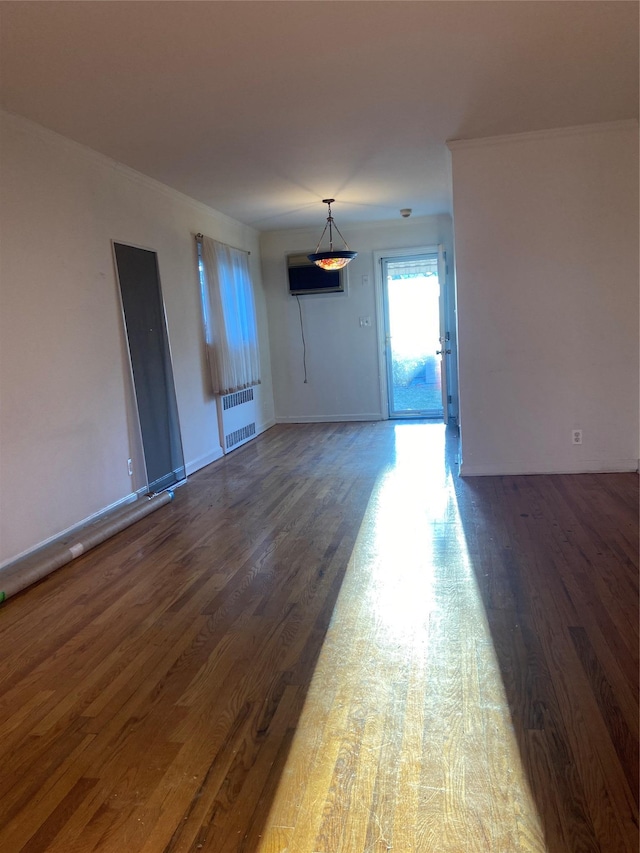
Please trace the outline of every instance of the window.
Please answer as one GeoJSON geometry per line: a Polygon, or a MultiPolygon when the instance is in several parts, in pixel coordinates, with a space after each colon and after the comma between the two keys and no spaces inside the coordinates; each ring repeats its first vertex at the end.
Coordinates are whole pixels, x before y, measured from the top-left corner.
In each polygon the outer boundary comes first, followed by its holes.
{"type": "Polygon", "coordinates": [[[207,237],[198,235],[200,280],[202,292],[206,347],[213,392],[219,394],[228,394],[260,383],[260,363],[255,308],[248,253],[231,247],[207,237]]]}

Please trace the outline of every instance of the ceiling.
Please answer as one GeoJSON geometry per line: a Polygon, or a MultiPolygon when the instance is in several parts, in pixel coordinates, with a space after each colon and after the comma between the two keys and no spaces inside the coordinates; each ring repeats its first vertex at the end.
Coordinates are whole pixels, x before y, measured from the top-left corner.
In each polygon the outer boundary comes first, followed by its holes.
{"type": "Polygon", "coordinates": [[[393,219],[407,206],[417,216],[451,211],[451,192],[446,141],[626,119],[638,117],[638,3],[629,1],[489,0],[355,0],[274,0],[95,2],[0,2],[1,106],[86,145],[262,231],[322,224],[326,211],[320,199],[332,195],[337,224],[393,219]]]}

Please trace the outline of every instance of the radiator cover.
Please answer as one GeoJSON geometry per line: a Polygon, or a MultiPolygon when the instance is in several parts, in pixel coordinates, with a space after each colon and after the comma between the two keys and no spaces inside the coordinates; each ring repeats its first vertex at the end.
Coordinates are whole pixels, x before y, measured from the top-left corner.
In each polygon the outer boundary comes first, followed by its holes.
{"type": "Polygon", "coordinates": [[[218,413],[223,452],[226,454],[249,441],[256,435],[256,411],[254,387],[217,397],[218,413]]]}

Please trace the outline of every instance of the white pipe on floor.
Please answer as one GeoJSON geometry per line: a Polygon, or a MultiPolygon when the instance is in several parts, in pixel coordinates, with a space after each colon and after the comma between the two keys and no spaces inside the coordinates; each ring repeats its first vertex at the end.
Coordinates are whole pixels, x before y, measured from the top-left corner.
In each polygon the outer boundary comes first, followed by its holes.
{"type": "Polygon", "coordinates": [[[55,543],[45,548],[40,552],[21,559],[0,569],[0,603],[51,573],[172,500],[174,496],[173,491],[168,490],[161,493],[138,501],[119,512],[78,532],[78,539],[71,544],[55,543]]]}

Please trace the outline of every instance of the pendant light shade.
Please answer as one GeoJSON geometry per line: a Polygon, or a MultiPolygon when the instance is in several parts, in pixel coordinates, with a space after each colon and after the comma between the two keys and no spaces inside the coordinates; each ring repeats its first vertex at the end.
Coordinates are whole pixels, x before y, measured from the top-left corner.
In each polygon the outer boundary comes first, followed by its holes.
{"type": "Polygon", "coordinates": [[[327,221],[316,249],[315,253],[308,255],[308,259],[324,270],[331,271],[338,270],[346,266],[351,260],[357,256],[357,252],[351,251],[348,246],[343,236],[335,224],[331,212],[331,205],[336,199],[323,199],[323,203],[328,204],[328,214],[327,221]],[[334,226],[344,244],[344,250],[334,250],[333,245],[333,230],[334,226]],[[327,229],[329,227],[329,251],[320,252],[319,249],[327,229]]]}

